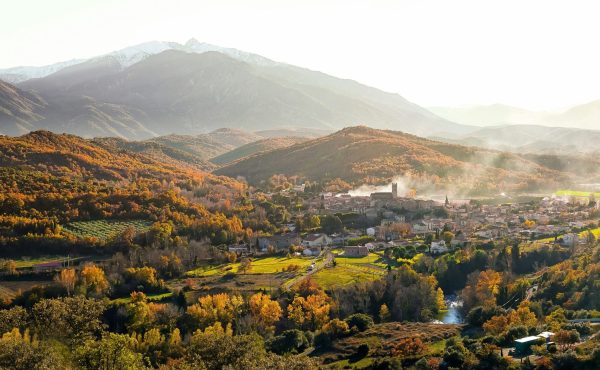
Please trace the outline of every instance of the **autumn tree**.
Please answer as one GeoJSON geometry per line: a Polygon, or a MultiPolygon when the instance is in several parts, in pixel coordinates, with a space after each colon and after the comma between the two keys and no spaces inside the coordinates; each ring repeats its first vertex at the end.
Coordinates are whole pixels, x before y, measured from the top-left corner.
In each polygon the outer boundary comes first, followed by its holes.
{"type": "Polygon", "coordinates": [[[110,285],[104,273],[103,269],[93,264],[87,264],[80,272],[82,284],[83,288],[87,291],[91,291],[98,295],[100,295],[108,291],[110,285]]]}
{"type": "Polygon", "coordinates": [[[294,322],[299,327],[306,327],[312,330],[319,330],[329,319],[329,315],[331,306],[326,295],[322,294],[314,294],[305,298],[301,296],[296,296],[290,305],[288,305],[288,318],[294,322]]]}
{"type": "Polygon", "coordinates": [[[559,346],[563,351],[567,349],[571,348],[580,341],[580,336],[577,330],[560,330],[554,335],[554,340],[559,346]]]}
{"type": "Polygon", "coordinates": [[[240,261],[237,272],[241,274],[245,274],[249,272],[251,269],[252,268],[251,261],[249,258],[245,258],[240,261]]]}
{"type": "Polygon", "coordinates": [[[225,324],[230,323],[239,316],[242,307],[244,303],[242,297],[238,295],[230,295],[226,293],[219,293],[221,294],[208,295],[198,298],[198,302],[188,307],[187,313],[201,329],[218,322],[225,324]]]}
{"type": "Polygon", "coordinates": [[[469,275],[467,283],[461,294],[465,308],[469,309],[469,308],[480,305],[484,307],[492,307],[496,305],[496,298],[500,290],[500,284],[502,280],[501,274],[492,270],[488,270],[477,273],[473,273],[469,275]]]}
{"type": "Polygon", "coordinates": [[[388,307],[385,303],[381,305],[379,311],[379,318],[381,322],[385,322],[389,321],[390,317],[390,312],[388,307]]]}
{"type": "Polygon", "coordinates": [[[273,300],[263,293],[256,293],[250,297],[248,304],[249,304],[250,312],[255,322],[263,329],[271,331],[274,325],[282,317],[282,310],[278,302],[273,300]]]}
{"type": "Polygon", "coordinates": [[[73,292],[77,281],[77,277],[75,269],[62,269],[55,279],[60,285],[64,287],[67,292],[67,295],[71,295],[73,292]]]}

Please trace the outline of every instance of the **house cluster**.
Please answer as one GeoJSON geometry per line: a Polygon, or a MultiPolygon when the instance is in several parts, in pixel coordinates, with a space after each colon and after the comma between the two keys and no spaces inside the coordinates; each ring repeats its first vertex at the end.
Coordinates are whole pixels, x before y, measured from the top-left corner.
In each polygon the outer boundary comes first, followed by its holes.
{"type": "Polygon", "coordinates": [[[399,197],[397,185],[393,183],[391,192],[377,192],[367,196],[352,196],[348,194],[323,193],[312,198],[305,199],[303,214],[318,214],[353,213],[362,220],[363,227],[352,229],[346,227],[344,235],[319,233],[301,234],[294,232],[294,225],[284,225],[286,232],[276,235],[259,237],[249,245],[232,245],[228,250],[240,254],[289,251],[291,247],[299,247],[295,250],[306,256],[319,256],[326,246],[348,246],[347,240],[366,235],[377,241],[363,246],[347,247],[346,255],[365,256],[373,249],[415,245],[416,240],[420,245],[425,241],[431,255],[441,254],[466,246],[471,243],[484,243],[500,239],[525,240],[541,239],[549,243],[558,243],[566,247],[573,247],[580,242],[579,232],[593,222],[593,209],[556,197],[548,197],[537,203],[511,203],[492,205],[476,203],[464,200],[439,202],[427,200],[399,197]]]}

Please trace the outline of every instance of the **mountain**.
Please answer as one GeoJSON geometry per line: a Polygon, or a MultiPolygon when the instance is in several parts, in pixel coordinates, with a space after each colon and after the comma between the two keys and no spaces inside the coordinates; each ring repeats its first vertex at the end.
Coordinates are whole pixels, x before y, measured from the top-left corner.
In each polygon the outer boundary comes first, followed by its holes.
{"type": "Polygon", "coordinates": [[[600,100],[596,100],[591,102],[573,107],[559,114],[549,117],[549,121],[556,125],[582,128],[592,130],[600,130],[600,100]]]}
{"type": "Polygon", "coordinates": [[[222,165],[259,153],[287,147],[306,141],[306,138],[296,137],[276,137],[272,138],[268,138],[253,142],[242,146],[215,157],[210,160],[213,164],[222,165]]]}
{"type": "Polygon", "coordinates": [[[463,107],[428,107],[430,111],[440,116],[453,121],[468,125],[481,126],[516,125],[519,124],[544,124],[546,113],[540,112],[535,112],[520,108],[501,104],[463,107]]]}
{"type": "MultiPolygon", "coordinates": [[[[43,117],[34,126],[56,132],[67,132],[86,137],[113,136],[136,140],[170,134],[196,135],[222,127],[263,131],[283,129],[314,129],[324,131],[333,131],[351,124],[364,124],[380,128],[390,128],[423,135],[444,132],[468,133],[474,128],[456,124],[441,118],[395,94],[388,93],[348,80],[339,79],[322,73],[268,60],[267,58],[233,49],[221,48],[191,40],[184,45],[172,43],[150,43],[128,48],[66,67],[50,75],[21,82],[18,87],[25,91],[33,91],[49,103],[38,113],[43,117]]],[[[0,120],[0,128],[6,124],[0,120]]]]}
{"type": "Polygon", "coordinates": [[[486,126],[511,125],[539,125],[555,127],[595,130],[600,129],[600,100],[596,100],[588,103],[575,106],[559,113],[530,111],[525,109],[499,104],[481,106],[459,107],[430,107],[429,110],[438,115],[452,121],[467,125],[486,126]]]}
{"type": "Polygon", "coordinates": [[[6,82],[0,81],[0,122],[3,122],[0,126],[0,134],[5,135],[20,135],[28,132],[34,128],[33,123],[43,118],[37,112],[43,108],[46,104],[39,96],[22,90],[6,82]]]}
{"type": "Polygon", "coordinates": [[[355,185],[368,183],[381,184],[400,177],[411,186],[441,189],[455,193],[472,194],[502,191],[535,191],[539,189],[554,189],[558,186],[570,183],[583,174],[589,178],[598,177],[598,171],[582,172],[571,166],[562,165],[561,157],[535,156],[524,157],[516,154],[451,144],[426,139],[400,132],[374,129],[360,126],[347,128],[324,137],[254,155],[220,168],[214,173],[233,177],[244,176],[250,184],[260,185],[274,174],[296,176],[313,181],[333,181],[337,179],[355,185]]]}
{"type": "Polygon", "coordinates": [[[25,81],[34,78],[41,78],[47,76],[67,67],[73,65],[78,64],[84,61],[83,59],[74,59],[71,60],[38,67],[34,66],[21,66],[4,69],[0,69],[0,79],[13,84],[25,81]]]}
{"type": "Polygon", "coordinates": [[[193,38],[182,44],[176,42],[158,41],[151,41],[120,49],[109,53],[86,59],[75,59],[44,66],[22,66],[3,69],[0,69],[0,79],[12,83],[19,83],[30,79],[41,78],[48,76],[70,66],[81,63],[104,59],[108,57],[118,62],[121,68],[128,67],[148,57],[162,52],[168,50],[177,50],[192,53],[202,53],[210,51],[217,51],[236,59],[255,64],[270,65],[275,65],[280,64],[261,56],[232,48],[228,48],[201,42],[193,38]]]}
{"type": "Polygon", "coordinates": [[[505,125],[499,126],[482,128],[466,135],[456,135],[449,139],[439,136],[430,138],[451,143],[511,151],[519,153],[558,154],[587,154],[600,152],[600,131],[560,127],[552,127],[536,125],[505,125]]]}

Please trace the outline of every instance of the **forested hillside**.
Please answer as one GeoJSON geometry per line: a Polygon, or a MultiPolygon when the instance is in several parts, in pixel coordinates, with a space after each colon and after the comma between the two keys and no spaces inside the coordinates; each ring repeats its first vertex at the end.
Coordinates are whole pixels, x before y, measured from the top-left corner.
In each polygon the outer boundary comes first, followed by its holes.
{"type": "Polygon", "coordinates": [[[398,176],[412,178],[421,186],[429,185],[457,193],[492,193],[506,190],[529,191],[545,188],[551,189],[574,180],[577,176],[566,169],[558,171],[533,160],[516,154],[450,144],[426,139],[400,132],[379,130],[361,126],[347,128],[330,135],[283,148],[255,155],[218,169],[215,173],[231,176],[244,176],[250,183],[259,184],[278,174],[303,177],[313,181],[328,181],[339,179],[354,185],[369,183],[386,183],[398,176]]]}

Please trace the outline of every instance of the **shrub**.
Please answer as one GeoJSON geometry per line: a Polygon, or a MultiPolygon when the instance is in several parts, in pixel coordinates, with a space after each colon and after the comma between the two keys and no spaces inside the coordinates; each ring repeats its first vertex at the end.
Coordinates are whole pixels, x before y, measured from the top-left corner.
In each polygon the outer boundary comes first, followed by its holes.
{"type": "Polygon", "coordinates": [[[290,353],[297,353],[301,352],[309,346],[308,340],[302,331],[296,329],[284,331],[281,335],[275,337],[269,342],[269,346],[272,352],[279,354],[290,353]]]}
{"type": "Polygon", "coordinates": [[[345,320],[350,328],[355,327],[361,332],[366,330],[374,324],[373,319],[368,315],[362,313],[359,313],[348,316],[345,320]]]}

